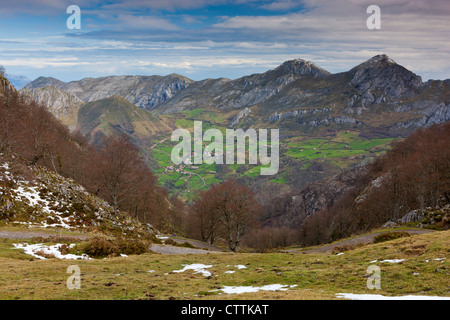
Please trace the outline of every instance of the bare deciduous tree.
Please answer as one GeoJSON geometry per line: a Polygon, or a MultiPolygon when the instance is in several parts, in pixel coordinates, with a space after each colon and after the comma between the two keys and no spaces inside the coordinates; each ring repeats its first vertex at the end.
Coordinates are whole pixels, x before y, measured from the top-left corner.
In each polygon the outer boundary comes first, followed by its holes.
{"type": "Polygon", "coordinates": [[[132,144],[127,137],[123,136],[117,137],[109,137],[107,141],[106,146],[100,153],[100,159],[101,163],[98,163],[100,170],[101,187],[100,193],[110,202],[114,210],[115,215],[121,203],[129,197],[133,195],[139,185],[136,180],[138,177],[134,176],[135,170],[139,165],[139,159],[138,150],[132,144]]]}
{"type": "Polygon", "coordinates": [[[223,183],[213,186],[207,191],[201,193],[199,199],[191,209],[191,215],[195,220],[199,228],[200,237],[204,240],[209,240],[212,244],[216,239],[217,235],[227,242],[228,246],[231,251],[236,251],[240,243],[243,236],[255,222],[257,215],[261,213],[261,208],[259,204],[255,199],[253,193],[245,186],[232,179],[229,179],[223,183]]]}

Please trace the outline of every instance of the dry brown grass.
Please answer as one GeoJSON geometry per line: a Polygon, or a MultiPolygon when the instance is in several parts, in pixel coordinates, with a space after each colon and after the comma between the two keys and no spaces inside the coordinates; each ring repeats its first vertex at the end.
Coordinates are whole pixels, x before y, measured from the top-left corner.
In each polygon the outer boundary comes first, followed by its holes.
{"type": "Polygon", "coordinates": [[[448,278],[449,268],[448,259],[450,248],[450,231],[439,231],[365,246],[346,251],[343,255],[325,254],[299,254],[279,253],[257,254],[234,254],[228,253],[196,255],[165,255],[150,253],[120,257],[82,261],[50,259],[46,260],[33,259],[17,250],[11,249],[11,240],[0,240],[0,299],[176,299],[183,300],[212,299],[281,299],[285,300],[318,299],[334,299],[339,292],[364,293],[373,293],[387,295],[402,295],[409,294],[450,296],[448,278]],[[261,286],[275,283],[286,285],[297,285],[287,291],[250,293],[237,295],[220,294],[217,290],[224,286],[261,286]],[[381,290],[372,291],[366,288],[367,275],[366,270],[372,263],[381,267],[381,290]],[[81,271],[81,290],[69,290],[65,284],[69,275],[66,268],[71,265],[78,265],[81,271]],[[182,269],[185,264],[200,263],[210,265],[211,278],[189,271],[176,274],[172,271],[182,269]],[[406,259],[401,263],[395,264],[378,262],[387,259],[406,259]],[[247,269],[238,269],[233,266],[240,264],[245,265],[247,269]],[[230,270],[236,271],[230,274],[225,272],[230,270]],[[433,260],[437,258],[446,260],[433,260]]]}

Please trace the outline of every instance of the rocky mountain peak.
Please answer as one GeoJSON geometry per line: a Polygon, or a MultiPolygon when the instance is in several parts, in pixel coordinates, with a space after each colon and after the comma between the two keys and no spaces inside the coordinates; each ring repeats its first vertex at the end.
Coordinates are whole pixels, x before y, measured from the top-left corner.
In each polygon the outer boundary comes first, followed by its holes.
{"type": "Polygon", "coordinates": [[[384,54],[375,56],[349,71],[354,74],[349,84],[363,92],[372,95],[384,96],[386,101],[396,99],[409,98],[419,93],[424,87],[421,77],[398,64],[386,55],[384,54]]]}
{"type": "Polygon", "coordinates": [[[316,78],[328,76],[330,73],[312,62],[298,58],[299,59],[290,60],[285,62],[276,69],[281,70],[285,73],[291,73],[297,75],[311,75],[316,78]]]}
{"type": "Polygon", "coordinates": [[[41,76],[24,86],[23,89],[33,89],[37,88],[50,87],[50,86],[62,89],[65,85],[65,83],[64,82],[52,77],[45,77],[41,76]]]}
{"type": "Polygon", "coordinates": [[[383,67],[391,66],[396,64],[396,62],[390,58],[390,57],[385,54],[380,54],[382,55],[377,55],[371,58],[365,62],[358,66],[361,67],[366,67],[385,66],[383,67]]]}

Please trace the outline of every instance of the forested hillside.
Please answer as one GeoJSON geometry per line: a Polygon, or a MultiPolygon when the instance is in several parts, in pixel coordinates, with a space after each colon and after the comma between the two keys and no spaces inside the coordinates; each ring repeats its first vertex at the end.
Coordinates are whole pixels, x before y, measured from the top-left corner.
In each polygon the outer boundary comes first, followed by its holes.
{"type": "Polygon", "coordinates": [[[9,163],[17,162],[32,167],[40,166],[48,169],[64,177],[69,178],[83,186],[87,191],[104,199],[112,206],[115,214],[119,210],[137,218],[143,222],[153,224],[160,229],[169,228],[174,224],[170,220],[175,207],[169,200],[167,190],[156,185],[157,179],[142,159],[139,151],[127,137],[116,135],[104,138],[103,147],[97,148],[89,144],[81,134],[72,133],[42,105],[24,100],[4,77],[0,77],[0,153],[3,160],[9,163]]]}
{"type": "MultiPolygon", "coordinates": [[[[357,184],[330,207],[323,210],[314,215],[304,225],[301,232],[301,241],[305,244],[310,244],[333,240],[381,226],[389,221],[395,222],[413,210],[424,212],[428,209],[431,213],[444,207],[450,203],[450,122],[440,125],[436,125],[426,129],[420,129],[413,133],[404,141],[394,144],[393,148],[371,165],[365,175],[361,177],[357,184]]],[[[450,226],[450,213],[447,208],[435,222],[438,227],[446,228],[450,226]]]]}
{"type": "Polygon", "coordinates": [[[253,239],[282,236],[280,241],[285,244],[299,243],[305,246],[329,242],[380,227],[388,222],[392,224],[399,222],[417,222],[413,225],[441,229],[448,229],[450,225],[450,122],[415,131],[405,140],[393,143],[391,148],[386,154],[367,166],[355,168],[337,176],[308,186],[301,191],[282,196],[265,208],[263,218],[264,228],[252,234],[253,239]]]}

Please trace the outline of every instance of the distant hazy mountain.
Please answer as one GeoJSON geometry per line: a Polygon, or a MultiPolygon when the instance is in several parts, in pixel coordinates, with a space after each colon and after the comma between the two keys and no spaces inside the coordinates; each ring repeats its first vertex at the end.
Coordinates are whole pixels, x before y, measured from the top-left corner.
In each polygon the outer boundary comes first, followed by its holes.
{"type": "Polygon", "coordinates": [[[65,82],[59,80],[52,77],[45,77],[41,76],[26,85],[25,85],[23,89],[27,89],[42,88],[51,86],[59,88],[63,88],[65,84],[65,82]]]}
{"type": "Polygon", "coordinates": [[[24,76],[18,75],[11,75],[7,74],[6,76],[7,78],[16,89],[18,90],[24,86],[32,81],[32,80],[24,76]]]}

